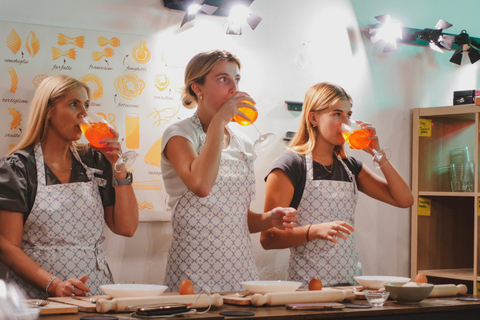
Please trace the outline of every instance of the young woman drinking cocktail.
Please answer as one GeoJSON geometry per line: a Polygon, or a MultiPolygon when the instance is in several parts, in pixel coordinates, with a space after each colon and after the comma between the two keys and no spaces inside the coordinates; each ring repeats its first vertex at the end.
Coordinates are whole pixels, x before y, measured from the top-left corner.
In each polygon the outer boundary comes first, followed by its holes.
{"type": "Polygon", "coordinates": [[[291,252],[287,279],[303,282],[305,288],[312,278],[317,277],[327,286],[354,284],[353,276],[359,275],[358,256],[355,245],[354,236],[350,236],[354,229],[354,213],[359,191],[379,200],[398,207],[410,207],[413,203],[413,198],[409,187],[386,156],[378,160],[385,178],[380,177],[357,159],[347,156],[344,149],[345,140],[349,140],[352,145],[371,154],[381,153],[375,129],[370,124],[361,123],[362,130],[344,138],[342,126],[348,123],[352,113],[352,99],[346,91],[337,85],[329,83],[320,83],[308,89],[305,97],[299,129],[291,143],[288,151],[277,160],[266,180],[266,194],[264,211],[279,206],[290,206],[298,209],[298,227],[288,233],[281,230],[272,229],[262,232],[260,240],[265,249],[291,248],[291,252]],[[363,144],[355,145],[365,137],[363,144]],[[361,137],[355,140],[357,134],[361,137]]]}
{"type": "Polygon", "coordinates": [[[215,50],[198,54],[191,59],[186,68],[185,81],[184,105],[189,108],[198,107],[192,117],[170,125],[163,134],[161,166],[163,179],[173,214],[172,219],[173,237],[168,259],[164,283],[173,291],[178,291],[181,281],[188,279],[192,281],[196,292],[206,289],[216,292],[242,290],[241,281],[258,280],[250,234],[271,228],[290,229],[295,226],[296,210],[289,208],[273,208],[267,212],[258,214],[250,210],[250,204],[255,192],[255,179],[253,167],[254,149],[251,141],[239,132],[234,131],[230,123],[237,114],[254,120],[255,116],[248,116],[249,109],[255,111],[253,99],[245,92],[237,91],[237,84],[240,80],[240,62],[236,56],[226,51],[215,50]],[[249,108],[243,114],[239,108],[249,108]]]}

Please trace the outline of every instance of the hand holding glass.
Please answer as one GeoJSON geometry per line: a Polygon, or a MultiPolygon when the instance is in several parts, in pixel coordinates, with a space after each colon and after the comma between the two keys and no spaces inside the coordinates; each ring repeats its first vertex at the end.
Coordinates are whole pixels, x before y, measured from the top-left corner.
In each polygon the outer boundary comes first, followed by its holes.
{"type": "MultiPolygon", "coordinates": [[[[110,130],[110,126],[106,120],[96,114],[92,112],[87,112],[87,116],[83,117],[83,121],[80,125],[80,128],[87,139],[93,147],[100,149],[104,147],[107,143],[98,143],[102,140],[108,138],[115,138],[114,133],[110,130]]],[[[138,154],[133,151],[129,151],[124,153],[119,153],[119,157],[116,162],[114,166],[115,171],[120,172],[123,165],[127,167],[131,165],[135,160],[138,154]]]]}
{"type": "MultiPolygon", "coordinates": [[[[369,130],[361,128],[359,124],[356,120],[349,120],[349,124],[342,123],[341,128],[342,134],[345,140],[349,146],[353,149],[361,150],[371,145],[371,141],[369,138],[373,136],[373,133],[369,130]]],[[[379,168],[382,166],[379,164],[384,158],[388,158],[389,149],[382,148],[382,152],[377,152],[372,146],[371,149],[374,154],[373,160],[373,164],[375,168],[379,168]]]]}
{"type": "MultiPolygon", "coordinates": [[[[234,116],[233,120],[243,126],[252,125],[256,129],[259,134],[259,138],[254,142],[254,148],[258,151],[264,150],[271,146],[275,139],[275,134],[271,133],[262,134],[253,122],[255,122],[258,116],[258,112],[250,107],[239,107],[238,110],[243,113],[253,121],[248,121],[248,120],[238,115],[234,116]]],[[[255,105],[249,101],[244,100],[242,102],[250,104],[253,106],[255,105]]]]}

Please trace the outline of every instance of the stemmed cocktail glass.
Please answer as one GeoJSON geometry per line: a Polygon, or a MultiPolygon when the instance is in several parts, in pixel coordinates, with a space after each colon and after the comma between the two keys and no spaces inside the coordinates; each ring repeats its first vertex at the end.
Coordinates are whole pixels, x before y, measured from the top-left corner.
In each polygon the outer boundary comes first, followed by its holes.
{"type": "MultiPolygon", "coordinates": [[[[85,136],[92,146],[100,149],[104,147],[106,143],[99,143],[99,141],[108,138],[114,138],[115,136],[113,132],[109,129],[111,128],[109,124],[106,120],[94,113],[89,110],[84,118],[83,116],[83,121],[80,125],[80,128],[85,136]]],[[[135,151],[129,151],[124,153],[119,153],[119,157],[116,162],[114,166],[115,171],[120,172],[122,167],[123,166],[127,167],[132,165],[138,155],[135,151]]]]}
{"type": "MultiPolygon", "coordinates": [[[[240,124],[244,126],[251,125],[258,131],[259,136],[255,142],[254,147],[257,151],[261,151],[266,149],[271,146],[274,141],[276,137],[275,134],[271,133],[262,134],[254,123],[258,116],[258,112],[252,108],[248,107],[239,107],[238,110],[240,111],[253,121],[250,121],[238,115],[234,116],[233,120],[240,124]]],[[[244,103],[250,104],[253,106],[255,105],[250,102],[245,100],[244,103]]]]}
{"type": "Polygon", "coordinates": [[[371,141],[369,138],[374,135],[370,130],[362,128],[356,120],[350,119],[348,124],[342,123],[341,126],[342,135],[347,143],[352,149],[356,149],[360,150],[365,148],[369,146],[374,154],[373,160],[373,164],[376,169],[380,168],[385,162],[381,166],[379,163],[385,158],[389,158],[390,150],[386,148],[382,148],[382,152],[377,152],[374,148],[370,146],[371,141]]]}

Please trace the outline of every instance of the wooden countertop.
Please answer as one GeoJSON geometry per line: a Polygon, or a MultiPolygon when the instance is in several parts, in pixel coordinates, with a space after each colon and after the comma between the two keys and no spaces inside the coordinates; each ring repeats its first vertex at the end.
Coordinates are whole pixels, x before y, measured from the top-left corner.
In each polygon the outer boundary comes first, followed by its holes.
{"type": "MultiPolygon", "coordinates": [[[[480,319],[480,302],[470,301],[459,301],[452,297],[447,298],[429,298],[419,303],[407,304],[401,304],[391,300],[387,301],[383,307],[372,308],[368,309],[352,309],[348,308],[337,310],[326,310],[308,311],[288,310],[283,306],[271,307],[265,306],[261,307],[247,306],[223,305],[222,307],[214,308],[203,314],[197,314],[185,315],[182,319],[199,319],[206,320],[210,319],[214,320],[223,319],[245,319],[266,320],[283,319],[287,320],[314,319],[368,319],[374,317],[377,319],[433,319],[437,320],[450,319],[480,319]],[[253,312],[256,315],[245,317],[224,317],[219,313],[228,310],[253,312]]],[[[127,313],[106,314],[86,313],[81,312],[76,314],[54,315],[43,315],[38,320],[80,320],[82,316],[103,315],[114,315],[121,319],[139,319],[141,318],[132,317],[127,313]]],[[[369,304],[364,300],[354,300],[358,304],[369,304]]]]}

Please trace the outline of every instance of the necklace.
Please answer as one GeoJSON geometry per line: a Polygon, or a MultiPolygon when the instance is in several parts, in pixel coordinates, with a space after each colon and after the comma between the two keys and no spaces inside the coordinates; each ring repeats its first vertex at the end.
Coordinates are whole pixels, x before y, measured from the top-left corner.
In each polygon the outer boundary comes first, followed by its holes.
{"type": "Polygon", "coordinates": [[[329,168],[328,170],[326,166],[322,164],[322,165],[329,174],[332,174],[333,170],[333,163],[332,163],[330,171],[329,168]]]}
{"type": "Polygon", "coordinates": [[[58,172],[65,173],[66,173],[72,170],[72,167],[70,167],[70,168],[66,170],[62,170],[55,166],[54,165],[53,163],[48,165],[51,168],[58,172]]]}

